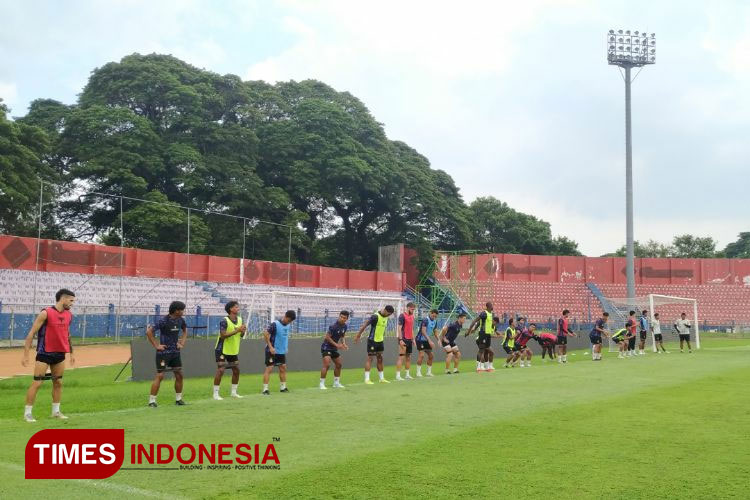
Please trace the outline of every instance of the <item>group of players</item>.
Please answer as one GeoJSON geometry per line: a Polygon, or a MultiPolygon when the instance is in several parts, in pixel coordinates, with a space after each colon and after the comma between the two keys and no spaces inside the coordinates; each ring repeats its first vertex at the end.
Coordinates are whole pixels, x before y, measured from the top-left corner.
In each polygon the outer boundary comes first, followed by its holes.
{"type": "MultiPolygon", "coordinates": [[[[28,422],[35,422],[32,411],[37,392],[44,380],[52,380],[52,418],[67,419],[60,411],[64,360],[69,352],[71,366],[75,363],[70,337],[71,309],[75,301],[75,293],[67,289],[57,291],[55,305],[44,309],[37,316],[25,340],[22,366],[28,366],[33,340],[37,335],[36,355],[32,383],[27,392],[23,418],[28,422]]],[[[493,304],[489,302],[470,324],[464,336],[477,332],[476,372],[494,371],[494,352],[491,343],[493,337],[502,338],[502,347],[506,355],[503,367],[531,367],[532,352],[527,342],[534,339],[542,348],[542,359],[546,355],[560,363],[567,363],[567,340],[577,335],[572,331],[567,308],[557,323],[557,333],[539,332],[534,323],[526,324],[526,318],[510,318],[504,332],[500,328],[500,318],[493,313],[493,304]]],[[[410,302],[398,319],[397,336],[399,355],[396,365],[396,381],[411,379],[411,358],[415,347],[418,353],[415,377],[423,377],[422,368],[426,363],[426,377],[433,377],[434,346],[438,345],[445,353],[445,375],[457,374],[462,355],[456,341],[464,327],[467,316],[464,312],[438,330],[438,311],[434,309],[420,321],[415,335],[415,304],[410,302]]],[[[183,302],[175,301],[169,305],[169,312],[147,328],[146,337],[155,349],[156,374],[151,386],[148,406],[156,408],[159,389],[166,372],[174,373],[175,405],[184,405],[181,351],[187,339],[187,325],[183,317],[186,307],[183,302]]],[[[240,342],[248,330],[240,315],[240,305],[236,300],[225,304],[226,317],[221,320],[214,351],[217,366],[213,386],[213,399],[221,401],[220,384],[226,369],[232,370],[230,397],[243,398],[238,392],[240,342]]],[[[289,310],[279,319],[273,320],[264,331],[265,352],[262,395],[270,395],[269,380],[273,369],[277,366],[280,382],[280,393],[290,392],[286,385],[288,339],[292,322],[296,320],[296,312],[289,310]]],[[[371,365],[375,357],[379,383],[390,383],[384,376],[383,358],[386,328],[390,316],[394,314],[394,306],[387,305],[364,320],[353,340],[358,344],[368,327],[364,381],[368,385],[374,384],[370,377],[371,365]]],[[[344,309],[326,331],[321,347],[322,364],[319,389],[327,389],[325,382],[330,366],[334,366],[333,388],[344,388],[340,380],[342,365],[341,352],[349,348],[345,338],[348,328],[349,312],[344,309]]],[[[652,333],[661,352],[667,352],[663,345],[659,314],[650,323],[645,310],[636,322],[635,311],[631,311],[625,327],[610,335],[619,346],[619,357],[634,356],[636,339],[639,335],[638,355],[643,355],[648,331],[652,333]]],[[[609,337],[608,313],[604,312],[590,332],[593,361],[601,360],[602,337],[609,337]]],[[[690,323],[684,312],[673,327],[680,337],[680,349],[686,342],[690,353],[690,323]]]]}

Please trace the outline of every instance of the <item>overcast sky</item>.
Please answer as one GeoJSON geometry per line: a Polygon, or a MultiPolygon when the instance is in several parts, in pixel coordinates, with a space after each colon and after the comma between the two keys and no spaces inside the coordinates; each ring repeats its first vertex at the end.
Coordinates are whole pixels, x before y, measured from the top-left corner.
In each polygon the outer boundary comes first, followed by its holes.
{"type": "Polygon", "coordinates": [[[617,69],[606,64],[605,36],[610,27],[657,33],[657,65],[644,69],[633,84],[635,239],[670,241],[675,234],[690,233],[715,237],[721,249],[750,227],[750,1],[486,1],[256,1],[0,1],[0,94],[14,116],[24,115],[31,100],[42,97],[73,104],[93,69],[132,53],[170,53],[200,68],[268,81],[314,78],[358,96],[384,126],[389,137],[407,142],[455,180],[467,202],[488,194],[550,222],[554,233],[575,239],[586,255],[600,255],[624,244],[624,88],[617,69]]]}

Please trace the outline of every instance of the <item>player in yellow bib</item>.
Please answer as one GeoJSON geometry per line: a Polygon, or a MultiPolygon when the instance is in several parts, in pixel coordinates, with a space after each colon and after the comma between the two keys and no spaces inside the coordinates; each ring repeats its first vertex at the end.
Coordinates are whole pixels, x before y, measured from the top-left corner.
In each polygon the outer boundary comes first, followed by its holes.
{"type": "Polygon", "coordinates": [[[367,359],[365,365],[365,384],[373,384],[370,379],[370,372],[373,355],[376,358],[376,364],[380,383],[390,383],[384,378],[383,365],[384,338],[388,319],[394,312],[393,305],[386,305],[381,311],[377,311],[372,315],[363,323],[354,339],[354,343],[359,343],[363,332],[370,325],[370,331],[367,342],[367,359]]]}
{"type": "Polygon", "coordinates": [[[231,368],[232,372],[231,393],[231,397],[238,398],[243,398],[237,392],[240,374],[238,357],[241,339],[246,331],[246,326],[243,324],[241,316],[239,315],[240,307],[237,301],[230,301],[225,306],[225,310],[228,314],[220,323],[220,331],[215,346],[215,357],[217,364],[217,370],[214,378],[213,395],[213,400],[220,400],[224,399],[219,395],[220,384],[226,368],[231,368]]]}

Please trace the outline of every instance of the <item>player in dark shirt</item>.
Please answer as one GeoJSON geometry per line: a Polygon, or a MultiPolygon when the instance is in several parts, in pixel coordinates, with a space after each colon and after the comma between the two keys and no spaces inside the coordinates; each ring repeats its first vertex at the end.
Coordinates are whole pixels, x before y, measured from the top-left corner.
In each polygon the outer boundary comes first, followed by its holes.
{"type": "Polygon", "coordinates": [[[590,340],[592,344],[592,357],[593,361],[597,361],[601,360],[602,336],[608,337],[606,326],[609,318],[609,313],[603,312],[601,318],[597,320],[593,328],[590,333],[590,340]]]}
{"type": "Polygon", "coordinates": [[[514,341],[515,349],[518,354],[517,356],[520,360],[520,367],[531,367],[531,359],[533,355],[532,351],[528,346],[528,341],[535,337],[536,324],[532,323],[527,327],[525,318],[519,318],[517,332],[514,341]]]}
{"type": "Polygon", "coordinates": [[[326,377],[331,361],[334,363],[334,388],[345,388],[340,382],[342,364],[339,349],[347,350],[348,347],[344,338],[348,327],[347,322],[349,318],[349,312],[343,309],[339,315],[337,321],[330,325],[321,346],[321,353],[323,361],[320,377],[320,389],[326,389],[325,383],[326,377]]]}
{"type": "Polygon", "coordinates": [[[637,334],[637,323],[635,315],[635,311],[630,311],[628,319],[625,326],[628,330],[626,335],[627,345],[627,356],[631,357],[635,355],[635,351],[637,334]]]}
{"type": "Polygon", "coordinates": [[[172,371],[175,378],[176,405],[185,405],[182,395],[183,389],[183,378],[180,351],[184,346],[187,336],[187,326],[183,317],[186,306],[182,301],[173,301],[169,307],[169,314],[161,318],[153,325],[148,326],[146,334],[149,341],[156,350],[156,375],[151,387],[148,406],[156,408],[157,404],[156,400],[159,389],[164,376],[164,371],[172,371]],[[158,342],[154,335],[155,330],[159,332],[158,342]]]}
{"type": "Polygon", "coordinates": [[[459,366],[461,355],[459,348],[455,342],[462,328],[467,316],[463,311],[458,316],[456,321],[446,325],[442,328],[439,341],[446,354],[446,365],[445,374],[459,373],[459,366]],[[451,361],[453,361],[454,368],[452,373],[450,367],[451,361]]]}

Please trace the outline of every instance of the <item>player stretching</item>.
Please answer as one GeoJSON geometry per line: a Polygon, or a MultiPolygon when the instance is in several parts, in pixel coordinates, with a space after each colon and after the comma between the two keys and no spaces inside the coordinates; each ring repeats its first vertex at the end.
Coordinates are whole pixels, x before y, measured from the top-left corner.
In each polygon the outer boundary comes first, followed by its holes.
{"type": "Polygon", "coordinates": [[[393,315],[394,309],[392,305],[387,305],[380,311],[376,311],[368,320],[363,323],[355,337],[355,343],[359,343],[362,333],[369,324],[370,330],[367,342],[367,359],[365,363],[365,384],[373,384],[370,379],[370,373],[372,357],[376,357],[376,363],[380,383],[390,383],[384,378],[383,367],[384,337],[389,315],[393,315]]]}
{"type": "Polygon", "coordinates": [[[614,333],[611,338],[618,346],[618,359],[625,359],[626,355],[628,341],[626,340],[626,336],[628,333],[628,328],[622,328],[614,333]]]}
{"type": "Polygon", "coordinates": [[[280,392],[285,393],[290,392],[286,386],[286,374],[287,370],[286,361],[286,355],[288,352],[288,340],[291,324],[296,318],[296,313],[292,310],[288,310],[282,319],[271,322],[264,334],[264,339],[266,343],[265,354],[265,368],[263,376],[263,395],[271,395],[268,388],[270,376],[274,366],[278,367],[280,383],[280,392]]]}
{"type": "Polygon", "coordinates": [[[446,323],[441,332],[439,341],[446,354],[446,365],[445,374],[459,373],[459,366],[461,355],[459,348],[456,344],[455,341],[462,328],[466,318],[466,314],[462,312],[458,316],[456,321],[450,324],[446,323]],[[451,360],[455,366],[452,372],[450,370],[451,360]]]}
{"type": "Polygon", "coordinates": [[[630,358],[635,355],[636,336],[637,324],[635,316],[635,311],[630,311],[629,316],[627,320],[625,325],[629,332],[626,334],[627,344],[627,354],[630,358]]]}
{"type": "Polygon", "coordinates": [[[416,305],[412,302],[407,303],[407,311],[399,315],[398,319],[397,334],[399,349],[399,355],[396,365],[396,381],[402,381],[401,374],[402,361],[405,366],[406,372],[405,379],[411,379],[410,370],[411,362],[411,358],[414,342],[413,330],[414,326],[414,312],[416,305]]]}
{"type": "Polygon", "coordinates": [[[558,357],[558,361],[561,363],[567,363],[567,337],[577,336],[570,328],[568,316],[569,318],[570,311],[566,309],[563,311],[562,316],[558,321],[557,331],[558,357]]]}
{"type": "Polygon", "coordinates": [[[432,367],[434,356],[433,350],[434,344],[430,338],[430,334],[437,339],[438,337],[436,332],[437,328],[437,317],[439,313],[437,309],[432,309],[427,317],[422,319],[416,339],[417,348],[419,352],[417,360],[417,377],[422,377],[422,365],[425,352],[427,355],[427,369],[426,376],[432,377],[432,367]]]}
{"type": "Polygon", "coordinates": [[[187,326],[183,317],[186,306],[182,301],[173,301],[169,307],[169,314],[162,317],[153,325],[149,325],[146,332],[147,338],[156,350],[156,375],[151,387],[148,407],[157,408],[157,395],[166,370],[172,371],[175,379],[175,404],[180,406],[186,404],[182,398],[183,384],[183,378],[180,351],[184,346],[187,336],[187,326]],[[159,338],[158,343],[154,335],[154,331],[159,331],[159,338]]]}
{"type": "Polygon", "coordinates": [[[680,344],[680,349],[681,353],[684,353],[684,342],[686,342],[690,353],[692,353],[692,350],[690,342],[690,330],[692,327],[691,323],[686,319],[686,313],[683,312],[680,319],[675,322],[673,326],[676,332],[679,336],[680,344]]]}
{"type": "Polygon", "coordinates": [[[601,318],[596,321],[594,327],[589,334],[592,345],[592,355],[593,361],[597,361],[601,360],[602,336],[608,337],[608,334],[606,328],[609,316],[609,312],[603,312],[601,318]]]}
{"type": "Polygon", "coordinates": [[[25,422],[36,422],[32,413],[33,405],[38,391],[43,381],[49,377],[52,381],[52,418],[67,419],[60,411],[60,406],[62,390],[62,379],[65,367],[65,354],[70,352],[70,361],[73,366],[75,362],[70,339],[70,327],[72,320],[72,314],[70,310],[75,301],[75,293],[67,289],[60,289],[55,296],[56,302],[54,306],[43,309],[37,316],[25,340],[23,357],[21,364],[25,367],[29,365],[29,353],[31,349],[34,336],[38,333],[37,347],[33,375],[33,381],[27,392],[24,413],[25,422]],[[48,366],[51,374],[47,374],[48,366]]]}
{"type": "Polygon", "coordinates": [[[505,331],[502,346],[508,356],[503,366],[506,368],[511,367],[516,358],[515,343],[516,332],[517,333],[515,326],[514,318],[510,317],[508,321],[508,326],[505,331]]]}
{"type": "Polygon", "coordinates": [[[325,382],[327,373],[332,359],[334,364],[334,388],[345,388],[340,382],[340,377],[342,366],[339,349],[347,350],[348,348],[344,338],[348,327],[347,322],[349,318],[349,312],[343,309],[339,315],[337,321],[330,325],[323,342],[321,346],[321,353],[323,361],[320,377],[320,389],[326,390],[325,382]]]}
{"type": "Polygon", "coordinates": [[[516,336],[514,340],[517,356],[520,360],[520,367],[531,367],[532,350],[527,345],[528,341],[535,337],[536,325],[535,323],[529,324],[528,328],[521,326],[525,322],[525,318],[521,318],[519,321],[519,327],[517,330],[516,336]]]}
{"type": "Polygon", "coordinates": [[[647,315],[648,311],[643,309],[642,315],[639,319],[639,336],[638,355],[645,355],[645,345],[647,337],[649,330],[649,321],[647,315]]]}
{"type": "Polygon", "coordinates": [[[555,359],[555,348],[557,344],[557,337],[555,334],[548,332],[543,332],[534,338],[540,345],[542,349],[542,359],[545,360],[545,353],[549,359],[555,359]]]}
{"type": "Polygon", "coordinates": [[[231,389],[231,397],[236,398],[243,398],[237,392],[240,374],[238,357],[240,346],[240,341],[246,330],[246,326],[242,324],[242,319],[239,315],[240,307],[238,301],[229,301],[225,306],[225,310],[228,314],[220,323],[220,332],[215,347],[215,357],[217,364],[217,370],[214,378],[213,395],[213,400],[220,400],[224,399],[219,395],[220,386],[222,378],[227,367],[231,368],[232,372],[231,389]]]}
{"type": "Polygon", "coordinates": [[[659,317],[659,313],[654,313],[654,317],[652,323],[651,328],[657,348],[657,353],[668,353],[663,345],[663,341],[659,317]],[[661,347],[662,351],[658,350],[661,347]]]}
{"type": "Polygon", "coordinates": [[[476,372],[486,371],[489,367],[487,350],[491,349],[491,338],[495,331],[492,314],[493,306],[492,302],[487,302],[484,311],[480,312],[470,325],[465,335],[468,336],[472,334],[474,330],[478,327],[479,331],[476,342],[478,348],[476,372]]]}

